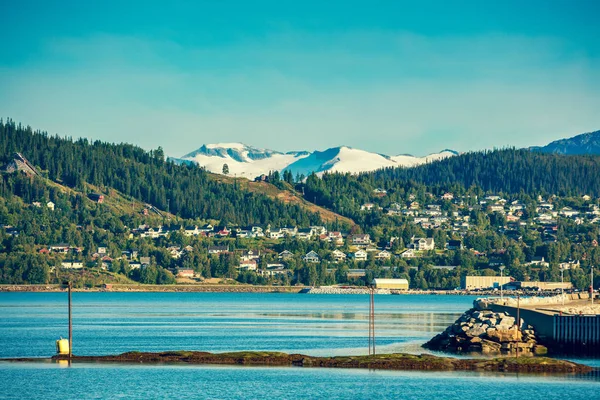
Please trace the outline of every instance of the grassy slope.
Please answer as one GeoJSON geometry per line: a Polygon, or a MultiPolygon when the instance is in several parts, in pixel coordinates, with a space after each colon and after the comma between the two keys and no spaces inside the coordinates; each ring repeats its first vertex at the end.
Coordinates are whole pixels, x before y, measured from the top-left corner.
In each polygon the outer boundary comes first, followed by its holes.
{"type": "MultiPolygon", "coordinates": [[[[287,190],[282,190],[269,183],[263,182],[253,182],[243,178],[239,178],[235,180],[239,188],[253,193],[261,193],[273,199],[279,200],[287,204],[296,204],[310,212],[319,213],[324,222],[335,222],[337,220],[341,223],[355,226],[355,222],[349,218],[342,216],[324,208],[316,205],[304,199],[295,192],[291,187],[287,190]]],[[[211,177],[215,180],[223,183],[234,184],[234,179],[234,178],[216,174],[211,174],[211,177]]]]}

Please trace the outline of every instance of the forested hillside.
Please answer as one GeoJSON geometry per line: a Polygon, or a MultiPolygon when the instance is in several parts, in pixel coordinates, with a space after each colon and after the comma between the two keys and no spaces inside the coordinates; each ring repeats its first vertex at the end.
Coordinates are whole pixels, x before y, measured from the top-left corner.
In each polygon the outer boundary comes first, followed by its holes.
{"type": "MultiPolygon", "coordinates": [[[[99,141],[90,142],[86,139],[72,140],[50,135],[44,132],[35,132],[29,127],[18,125],[10,120],[5,122],[0,120],[0,163],[4,164],[10,160],[14,152],[20,152],[34,165],[40,168],[45,176],[51,180],[85,192],[85,182],[103,189],[113,188],[123,193],[185,218],[199,218],[220,220],[223,225],[234,224],[243,225],[271,223],[307,225],[320,223],[319,215],[307,211],[298,205],[274,200],[264,195],[240,190],[234,185],[222,183],[212,179],[209,173],[195,166],[179,166],[166,161],[161,148],[149,152],[129,144],[112,144],[99,141]]],[[[31,201],[31,196],[27,196],[26,201],[31,201]]]]}
{"type": "Polygon", "coordinates": [[[413,168],[386,169],[361,175],[361,179],[371,181],[375,186],[388,187],[398,181],[413,181],[429,185],[446,185],[459,184],[465,187],[477,186],[485,191],[511,193],[511,194],[523,192],[530,193],[565,195],[600,195],[600,156],[586,155],[577,155],[569,156],[553,154],[544,154],[523,149],[504,149],[469,153],[413,168]]]}
{"type": "Polygon", "coordinates": [[[378,203],[384,207],[395,201],[406,202],[408,193],[421,193],[420,202],[424,200],[424,195],[427,190],[439,195],[448,190],[457,194],[483,195],[485,193],[495,193],[525,197],[558,195],[559,196],[576,196],[589,195],[597,198],[600,194],[600,156],[570,156],[532,152],[527,150],[506,149],[499,150],[468,153],[413,168],[389,168],[359,175],[343,174],[324,174],[321,179],[314,175],[307,178],[305,182],[297,182],[297,190],[304,191],[306,199],[354,219],[359,225],[372,226],[379,224],[378,220],[365,220],[358,211],[363,204],[379,197],[372,192],[376,189],[386,190],[388,195],[378,203]]]}

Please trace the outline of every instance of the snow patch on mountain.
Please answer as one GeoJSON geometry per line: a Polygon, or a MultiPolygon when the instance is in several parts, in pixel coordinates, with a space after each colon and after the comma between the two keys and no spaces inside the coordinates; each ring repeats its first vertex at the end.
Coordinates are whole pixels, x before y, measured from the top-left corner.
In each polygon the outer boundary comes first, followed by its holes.
{"type": "Polygon", "coordinates": [[[224,164],[228,166],[229,174],[250,179],[269,172],[289,170],[295,175],[299,174],[308,175],[314,172],[320,175],[327,172],[354,173],[367,172],[389,167],[411,167],[443,159],[458,154],[452,151],[447,150],[424,157],[416,157],[408,155],[389,156],[344,146],[314,152],[300,151],[283,153],[278,151],[257,148],[240,143],[205,144],[197,150],[182,157],[181,162],[193,162],[214,173],[222,173],[224,164]]]}

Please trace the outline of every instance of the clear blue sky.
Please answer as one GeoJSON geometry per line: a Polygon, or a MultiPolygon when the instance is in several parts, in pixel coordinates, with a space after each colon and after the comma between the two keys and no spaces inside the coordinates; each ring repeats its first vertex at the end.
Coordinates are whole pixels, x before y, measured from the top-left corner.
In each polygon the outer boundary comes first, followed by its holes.
{"type": "Polygon", "coordinates": [[[61,135],[134,143],[148,149],[162,146],[169,155],[180,156],[206,143],[239,141],[257,146],[283,150],[311,150],[344,145],[392,155],[406,153],[421,155],[447,148],[462,151],[512,145],[526,147],[600,128],[600,0],[486,1],[256,1],[60,1],[0,0],[0,115],[61,135]]]}

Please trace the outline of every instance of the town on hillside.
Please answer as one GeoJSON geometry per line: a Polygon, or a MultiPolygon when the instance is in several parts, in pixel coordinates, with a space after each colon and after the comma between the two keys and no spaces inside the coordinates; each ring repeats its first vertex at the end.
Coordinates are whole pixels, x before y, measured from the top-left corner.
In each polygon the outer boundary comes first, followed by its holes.
{"type": "MultiPolygon", "coordinates": [[[[397,221],[404,229],[373,229],[366,234],[356,225],[346,230],[336,230],[337,224],[302,226],[253,225],[249,226],[219,225],[189,220],[174,222],[148,203],[138,213],[142,220],[152,214],[164,223],[145,223],[130,227],[124,226],[104,236],[86,232],[86,227],[78,225],[70,241],[32,245],[38,254],[50,257],[49,276],[59,270],[101,270],[124,275],[134,280],[146,283],[202,282],[213,277],[252,284],[311,285],[366,285],[375,278],[407,278],[412,289],[483,289],[518,282],[523,287],[557,290],[560,280],[570,282],[563,287],[585,288],[589,283],[583,267],[599,257],[597,246],[600,209],[597,199],[586,196],[580,198],[538,197],[533,203],[491,194],[482,197],[445,192],[438,196],[428,193],[424,202],[418,202],[414,194],[408,194],[404,202],[394,202],[383,208],[375,202],[361,204],[360,212],[369,214],[378,213],[397,221]],[[573,244],[569,249],[561,245],[565,240],[573,244]]],[[[28,206],[47,216],[61,211],[56,203],[40,198],[28,206]]],[[[22,233],[18,222],[3,225],[3,236],[15,239],[22,233]]],[[[86,200],[101,208],[106,196],[91,192],[86,200]]],[[[384,198],[386,191],[378,188],[373,191],[376,199],[384,198]]]]}

